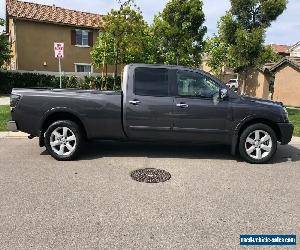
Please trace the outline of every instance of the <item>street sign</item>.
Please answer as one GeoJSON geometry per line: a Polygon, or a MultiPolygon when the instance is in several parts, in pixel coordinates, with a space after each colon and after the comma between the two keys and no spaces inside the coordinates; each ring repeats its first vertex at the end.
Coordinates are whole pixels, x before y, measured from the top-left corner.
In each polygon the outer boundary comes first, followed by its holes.
{"type": "Polygon", "coordinates": [[[60,59],[64,58],[64,43],[59,43],[55,42],[54,45],[55,58],[60,59]]]}
{"type": "Polygon", "coordinates": [[[60,88],[62,88],[62,83],[61,66],[61,59],[65,58],[64,57],[64,43],[60,43],[54,42],[54,46],[55,58],[57,58],[59,62],[59,68],[60,84],[60,88]]]}

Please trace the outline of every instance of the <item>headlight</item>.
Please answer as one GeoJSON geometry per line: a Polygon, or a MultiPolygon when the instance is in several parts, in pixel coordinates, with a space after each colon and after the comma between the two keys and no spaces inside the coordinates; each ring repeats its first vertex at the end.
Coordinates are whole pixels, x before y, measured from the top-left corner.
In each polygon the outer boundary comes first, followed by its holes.
{"type": "Polygon", "coordinates": [[[21,97],[20,95],[11,94],[10,99],[10,106],[11,108],[15,108],[17,105],[21,97]]]}

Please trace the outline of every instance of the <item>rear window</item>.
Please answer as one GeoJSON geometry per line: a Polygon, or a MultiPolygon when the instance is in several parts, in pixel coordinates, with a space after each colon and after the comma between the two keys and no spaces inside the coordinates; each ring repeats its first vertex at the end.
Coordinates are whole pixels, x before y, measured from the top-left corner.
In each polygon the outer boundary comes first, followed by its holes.
{"type": "Polygon", "coordinates": [[[140,67],[135,69],[135,82],[134,86],[136,95],[149,96],[168,96],[168,70],[164,68],[150,68],[140,67]]]}

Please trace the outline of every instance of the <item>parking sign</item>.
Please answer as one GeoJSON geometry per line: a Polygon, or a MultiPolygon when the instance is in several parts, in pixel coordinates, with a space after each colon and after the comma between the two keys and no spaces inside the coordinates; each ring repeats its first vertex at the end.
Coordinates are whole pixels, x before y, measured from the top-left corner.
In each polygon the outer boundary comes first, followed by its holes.
{"type": "Polygon", "coordinates": [[[64,58],[64,43],[59,43],[55,42],[54,45],[55,58],[61,59],[64,58]]]}

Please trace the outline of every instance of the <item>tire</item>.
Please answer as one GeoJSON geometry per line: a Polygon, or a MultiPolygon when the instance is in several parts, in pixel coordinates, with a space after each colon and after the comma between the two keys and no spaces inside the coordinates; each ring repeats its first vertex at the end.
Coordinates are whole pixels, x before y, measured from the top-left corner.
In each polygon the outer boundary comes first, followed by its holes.
{"type": "Polygon", "coordinates": [[[277,137],[273,129],[267,125],[261,123],[257,123],[246,128],[242,133],[240,137],[239,144],[239,151],[242,158],[246,161],[253,164],[266,163],[272,158],[275,153],[277,149],[277,137]]]}
{"type": "Polygon", "coordinates": [[[78,157],[83,141],[82,133],[79,126],[75,122],[67,120],[60,120],[62,121],[57,121],[51,124],[48,128],[45,133],[44,140],[46,148],[50,155],[57,160],[62,161],[67,161],[72,160],[78,157]]]}

